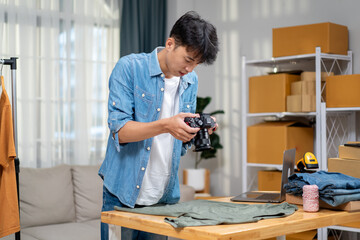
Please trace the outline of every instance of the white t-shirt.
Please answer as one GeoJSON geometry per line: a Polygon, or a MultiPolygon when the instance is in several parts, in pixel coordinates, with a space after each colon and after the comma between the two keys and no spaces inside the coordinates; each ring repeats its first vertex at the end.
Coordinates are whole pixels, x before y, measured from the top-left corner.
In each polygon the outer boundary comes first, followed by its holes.
{"type": "MultiPolygon", "coordinates": [[[[154,137],[151,149],[149,162],[146,169],[139,195],[135,204],[142,205],[152,205],[158,203],[162,196],[170,178],[172,162],[172,157],[174,141],[174,137],[169,133],[164,133],[154,137]]],[[[159,119],[168,118],[173,116],[179,113],[179,94],[178,90],[180,79],[180,77],[174,77],[169,79],[165,78],[165,83],[163,100],[159,119]]]]}

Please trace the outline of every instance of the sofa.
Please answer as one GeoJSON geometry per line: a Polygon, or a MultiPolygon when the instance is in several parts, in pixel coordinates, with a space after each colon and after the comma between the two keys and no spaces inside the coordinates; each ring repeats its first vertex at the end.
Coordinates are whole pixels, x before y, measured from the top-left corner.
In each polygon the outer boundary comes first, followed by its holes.
{"type": "MultiPolygon", "coordinates": [[[[19,178],[20,200],[20,212],[21,240],[100,240],[100,221],[102,201],[102,181],[97,173],[100,166],[83,166],[59,165],[59,166],[48,168],[21,168],[19,178]]],[[[191,186],[180,185],[181,197],[180,201],[186,201],[194,199],[195,191],[191,186]]],[[[5,239],[14,239],[14,235],[10,235],[5,239]]]]}

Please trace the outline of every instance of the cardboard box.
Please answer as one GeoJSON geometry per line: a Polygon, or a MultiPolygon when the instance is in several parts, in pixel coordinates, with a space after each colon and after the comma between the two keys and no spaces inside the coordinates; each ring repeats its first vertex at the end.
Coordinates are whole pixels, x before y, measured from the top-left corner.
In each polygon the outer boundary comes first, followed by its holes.
{"type": "Polygon", "coordinates": [[[298,233],[297,233],[286,235],[286,240],[310,240],[317,239],[317,230],[309,230],[311,231],[306,231],[298,233]]]}
{"type": "Polygon", "coordinates": [[[341,224],[340,226],[350,227],[355,228],[360,228],[360,222],[353,222],[351,223],[341,224]]]}
{"type": "MultiPolygon", "coordinates": [[[[291,234],[286,235],[286,240],[313,240],[317,239],[317,230],[309,230],[311,231],[307,231],[291,234]]],[[[268,238],[263,240],[277,240],[277,238],[275,237],[273,238],[268,238]]],[[[331,239],[333,238],[328,238],[328,240],[331,239]]]]}
{"type": "Polygon", "coordinates": [[[315,95],[302,95],[302,112],[315,112],[316,110],[316,99],[315,95]]]}
{"type": "Polygon", "coordinates": [[[350,159],[356,160],[360,160],[360,147],[353,147],[341,145],[339,147],[339,158],[350,159]]]}
{"type": "Polygon", "coordinates": [[[288,96],[287,97],[287,112],[315,112],[316,110],[316,99],[314,95],[290,95],[288,96]]]}
{"type": "MultiPolygon", "coordinates": [[[[296,81],[298,82],[293,82],[291,85],[291,95],[312,95],[316,96],[316,82],[314,81],[296,81]]],[[[321,83],[322,97],[322,101],[326,101],[326,91],[322,89],[324,89],[325,82],[322,81],[321,83]]]]}
{"type": "Polygon", "coordinates": [[[316,90],[315,81],[299,81],[291,83],[291,95],[316,95],[316,90]]]}
{"type": "Polygon", "coordinates": [[[315,53],[315,47],[321,47],[321,52],[326,53],[339,54],[346,55],[348,50],[348,27],[328,22],[321,23],[306,25],[277,28],[273,28],[273,57],[278,57],[295,55],[315,53]]]}
{"type": "Polygon", "coordinates": [[[300,95],[291,95],[287,96],[287,112],[302,112],[302,96],[300,95]]]}
{"type": "Polygon", "coordinates": [[[360,161],[358,160],[347,159],[339,158],[329,158],[328,161],[328,171],[331,172],[336,172],[343,173],[343,174],[358,178],[360,178],[360,161]]]}
{"type": "MultiPolygon", "coordinates": [[[[306,72],[302,72],[300,76],[302,82],[303,81],[316,81],[316,72],[312,72],[304,71],[306,72]]],[[[334,76],[334,73],[332,72],[326,73],[328,72],[321,72],[321,81],[324,82],[326,81],[326,77],[330,76],[334,76]]]]}
{"type": "Polygon", "coordinates": [[[249,113],[270,112],[286,112],[286,98],[290,93],[291,83],[300,80],[300,76],[296,75],[286,74],[270,74],[272,75],[257,76],[249,78],[249,113]]]}
{"type": "Polygon", "coordinates": [[[281,177],[282,173],[281,171],[271,170],[261,170],[263,171],[258,171],[258,190],[261,191],[281,191],[281,177]]]}
{"type": "Polygon", "coordinates": [[[283,152],[287,149],[296,148],[296,158],[297,160],[301,158],[305,152],[313,152],[313,138],[314,132],[312,127],[308,127],[296,122],[265,122],[247,127],[247,154],[248,156],[247,161],[250,163],[275,164],[282,164],[283,158],[283,152]]]}
{"type": "Polygon", "coordinates": [[[328,108],[349,107],[360,107],[360,96],[359,92],[360,86],[360,74],[355,74],[351,75],[343,75],[331,76],[326,78],[326,105],[328,108]]]}

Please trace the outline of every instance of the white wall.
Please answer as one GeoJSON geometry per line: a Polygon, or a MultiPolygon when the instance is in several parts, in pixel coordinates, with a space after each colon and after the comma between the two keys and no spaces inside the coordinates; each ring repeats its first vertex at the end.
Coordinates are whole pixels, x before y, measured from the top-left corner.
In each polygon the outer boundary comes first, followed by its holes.
{"type": "MultiPolygon", "coordinates": [[[[189,10],[195,10],[204,18],[213,23],[217,28],[220,41],[220,51],[216,63],[211,66],[199,66],[196,70],[199,76],[199,96],[210,96],[214,99],[208,110],[224,109],[227,114],[218,117],[220,125],[221,140],[224,146],[217,159],[207,160],[200,165],[211,169],[211,190],[213,195],[235,195],[241,191],[241,141],[240,134],[241,120],[240,116],[241,106],[240,86],[241,68],[240,62],[241,56],[245,56],[249,59],[267,59],[272,57],[272,28],[326,22],[331,22],[348,26],[349,30],[349,49],[353,51],[353,74],[360,74],[360,15],[358,11],[360,7],[360,1],[356,0],[341,1],[337,0],[218,0],[169,0],[168,18],[170,28],[179,16],[189,10]]],[[[181,160],[181,168],[192,167],[194,154],[190,153],[181,160]]]]}

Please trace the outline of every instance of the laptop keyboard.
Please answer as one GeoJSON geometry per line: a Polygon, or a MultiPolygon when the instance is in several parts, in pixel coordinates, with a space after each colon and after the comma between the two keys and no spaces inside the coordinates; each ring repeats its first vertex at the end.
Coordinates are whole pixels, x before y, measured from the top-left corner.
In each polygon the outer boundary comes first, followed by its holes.
{"type": "Polygon", "coordinates": [[[268,199],[275,199],[279,198],[280,195],[279,194],[275,194],[267,193],[268,194],[263,194],[255,198],[258,199],[265,199],[263,198],[268,199]]]}

